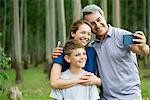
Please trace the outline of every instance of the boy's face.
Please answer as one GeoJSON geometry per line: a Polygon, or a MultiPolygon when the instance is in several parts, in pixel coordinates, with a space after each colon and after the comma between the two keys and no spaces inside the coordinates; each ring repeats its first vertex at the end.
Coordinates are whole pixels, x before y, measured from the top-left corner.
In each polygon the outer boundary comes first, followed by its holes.
{"type": "Polygon", "coordinates": [[[77,48],[79,49],[72,50],[72,53],[69,57],[68,55],[68,59],[67,62],[70,63],[70,66],[77,67],[84,67],[86,63],[87,57],[85,49],[81,48],[77,48]]]}
{"type": "Polygon", "coordinates": [[[91,30],[90,26],[89,26],[86,24],[82,24],[76,32],[77,33],[72,33],[72,37],[74,37],[74,39],[79,39],[84,47],[85,46],[89,43],[89,42],[91,38],[91,30]]]}

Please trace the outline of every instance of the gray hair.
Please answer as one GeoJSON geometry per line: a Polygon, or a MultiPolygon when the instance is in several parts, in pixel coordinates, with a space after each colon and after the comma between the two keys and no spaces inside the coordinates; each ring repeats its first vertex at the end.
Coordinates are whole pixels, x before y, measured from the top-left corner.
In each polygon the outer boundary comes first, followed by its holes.
{"type": "Polygon", "coordinates": [[[80,19],[84,19],[84,16],[94,12],[97,11],[103,16],[104,16],[104,13],[102,9],[98,6],[94,4],[91,4],[86,6],[81,10],[80,19]]]}

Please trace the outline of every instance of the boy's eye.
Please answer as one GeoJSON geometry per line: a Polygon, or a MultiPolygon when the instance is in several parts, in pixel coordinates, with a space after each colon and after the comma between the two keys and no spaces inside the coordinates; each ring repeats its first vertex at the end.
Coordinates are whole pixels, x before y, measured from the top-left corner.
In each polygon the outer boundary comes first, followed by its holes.
{"type": "Polygon", "coordinates": [[[75,55],[75,56],[79,56],[81,54],[78,53],[76,54],[75,55]]]}
{"type": "Polygon", "coordinates": [[[86,52],[84,52],[83,55],[86,55],[86,52]]]}

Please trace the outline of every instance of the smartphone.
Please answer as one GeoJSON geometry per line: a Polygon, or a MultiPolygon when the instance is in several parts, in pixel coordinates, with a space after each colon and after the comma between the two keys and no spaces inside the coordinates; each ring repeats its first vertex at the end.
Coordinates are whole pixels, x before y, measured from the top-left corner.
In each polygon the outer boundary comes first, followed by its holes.
{"type": "Polygon", "coordinates": [[[133,39],[137,39],[131,34],[129,35],[123,35],[123,44],[126,46],[128,46],[132,44],[138,44],[138,43],[133,41],[133,39]]]}

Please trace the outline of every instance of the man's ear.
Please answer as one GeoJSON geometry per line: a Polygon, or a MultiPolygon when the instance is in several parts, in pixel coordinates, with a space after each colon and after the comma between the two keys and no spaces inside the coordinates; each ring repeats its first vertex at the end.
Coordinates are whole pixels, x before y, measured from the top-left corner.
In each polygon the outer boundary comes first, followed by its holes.
{"type": "Polygon", "coordinates": [[[64,58],[69,64],[70,62],[70,56],[66,55],[65,54],[64,58]]]}

